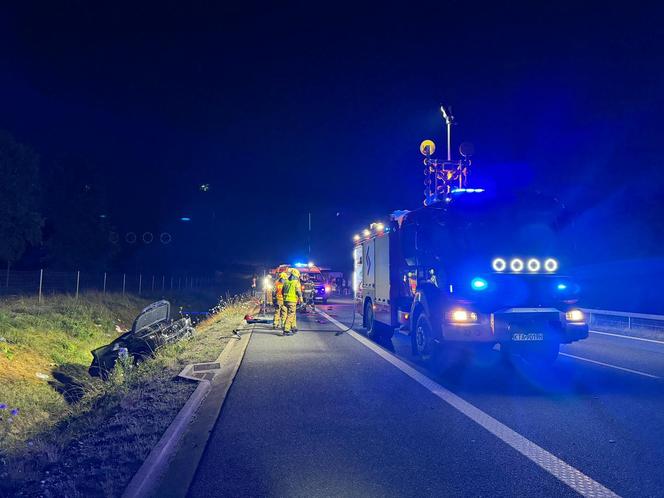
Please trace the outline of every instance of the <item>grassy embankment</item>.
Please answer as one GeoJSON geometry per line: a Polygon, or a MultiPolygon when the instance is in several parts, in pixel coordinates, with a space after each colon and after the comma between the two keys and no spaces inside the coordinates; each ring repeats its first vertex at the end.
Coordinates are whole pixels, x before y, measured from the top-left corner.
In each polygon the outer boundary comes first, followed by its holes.
{"type": "MultiPolygon", "coordinates": [[[[92,357],[89,351],[109,342],[130,326],[137,313],[151,301],[130,296],[87,294],[77,300],[64,296],[50,298],[40,305],[33,299],[16,299],[0,302],[0,403],[8,406],[0,412],[0,494],[13,495],[21,490],[27,495],[38,494],[55,496],[118,495],[195,387],[192,383],[175,380],[175,376],[187,363],[212,360],[221,350],[233,328],[238,325],[251,304],[234,300],[227,301],[218,313],[198,326],[194,338],[163,348],[154,358],[137,366],[117,369],[108,382],[90,378],[87,373],[92,357]],[[20,413],[11,417],[10,408],[18,408],[20,413]]],[[[174,305],[201,309],[201,297],[176,298],[174,305]]]]}

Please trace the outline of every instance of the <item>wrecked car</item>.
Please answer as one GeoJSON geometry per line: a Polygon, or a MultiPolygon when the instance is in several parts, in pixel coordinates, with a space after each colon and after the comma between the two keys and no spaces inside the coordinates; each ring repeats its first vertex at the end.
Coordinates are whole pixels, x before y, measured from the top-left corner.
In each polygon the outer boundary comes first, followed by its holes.
{"type": "Polygon", "coordinates": [[[135,320],[130,330],[123,334],[107,345],[91,351],[94,359],[88,371],[90,375],[101,377],[105,379],[115,366],[118,359],[131,358],[132,362],[139,362],[152,355],[159,349],[168,344],[176,342],[193,334],[194,330],[190,317],[185,317],[175,320],[171,319],[171,306],[168,300],[160,300],[144,308],[135,320]]]}

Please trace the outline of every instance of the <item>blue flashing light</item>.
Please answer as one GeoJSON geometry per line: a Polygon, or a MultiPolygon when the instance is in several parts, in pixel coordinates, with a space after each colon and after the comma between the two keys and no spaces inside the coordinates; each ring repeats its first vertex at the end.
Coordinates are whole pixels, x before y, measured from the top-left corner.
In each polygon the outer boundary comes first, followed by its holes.
{"type": "Polygon", "coordinates": [[[307,264],[299,262],[297,262],[293,265],[297,268],[300,268],[307,267],[307,264]]]}
{"type": "Polygon", "coordinates": [[[557,289],[561,291],[567,289],[567,285],[563,283],[559,283],[558,285],[557,283],[557,289]]]}
{"type": "Polygon", "coordinates": [[[180,221],[187,222],[191,221],[191,218],[187,217],[182,217],[181,216],[180,221]]]}
{"type": "Polygon", "coordinates": [[[477,291],[481,291],[486,289],[488,286],[488,282],[484,279],[479,277],[475,277],[477,278],[472,279],[471,284],[472,289],[477,291]]]}
{"type": "Polygon", "coordinates": [[[451,193],[481,193],[485,191],[485,189],[481,188],[456,188],[451,190],[451,193]]]}

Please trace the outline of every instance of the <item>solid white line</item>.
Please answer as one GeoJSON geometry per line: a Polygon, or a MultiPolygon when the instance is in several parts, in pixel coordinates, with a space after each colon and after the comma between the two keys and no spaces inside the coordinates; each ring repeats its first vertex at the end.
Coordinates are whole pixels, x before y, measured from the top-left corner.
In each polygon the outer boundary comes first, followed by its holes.
{"type": "Polygon", "coordinates": [[[637,337],[620,334],[609,333],[590,330],[590,333],[609,336],[633,340],[653,343],[662,344],[664,345],[664,341],[657,340],[637,337]]]}
{"type": "Polygon", "coordinates": [[[584,361],[611,368],[632,373],[643,376],[656,379],[660,379],[660,377],[647,373],[640,371],[635,370],[606,363],[591,359],[577,356],[566,353],[560,352],[559,355],[565,356],[579,360],[584,361]]]}
{"type": "MultiPolygon", "coordinates": [[[[589,497],[617,497],[617,494],[552,454],[537,445],[437,383],[352,329],[346,333],[377,354],[444,401],[514,449],[580,494],[589,497]]],[[[321,311],[317,311],[341,330],[346,330],[348,327],[321,311]]]]}

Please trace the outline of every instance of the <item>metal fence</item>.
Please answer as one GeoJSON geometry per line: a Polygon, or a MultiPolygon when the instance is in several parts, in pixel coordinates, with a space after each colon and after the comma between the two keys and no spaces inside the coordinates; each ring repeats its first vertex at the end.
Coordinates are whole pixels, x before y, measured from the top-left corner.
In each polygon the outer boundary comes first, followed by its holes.
{"type": "Polygon", "coordinates": [[[664,315],[622,312],[606,310],[590,309],[583,310],[589,317],[589,325],[591,329],[602,331],[617,331],[631,335],[645,337],[664,338],[664,315]]]}
{"type": "Polygon", "coordinates": [[[77,297],[80,293],[88,291],[127,293],[142,295],[163,292],[175,292],[196,289],[212,288],[216,281],[211,277],[206,277],[180,274],[176,275],[154,274],[106,273],[60,272],[47,270],[29,271],[5,270],[0,271],[0,296],[28,295],[38,296],[40,301],[44,295],[60,293],[72,294],[77,297]]]}

